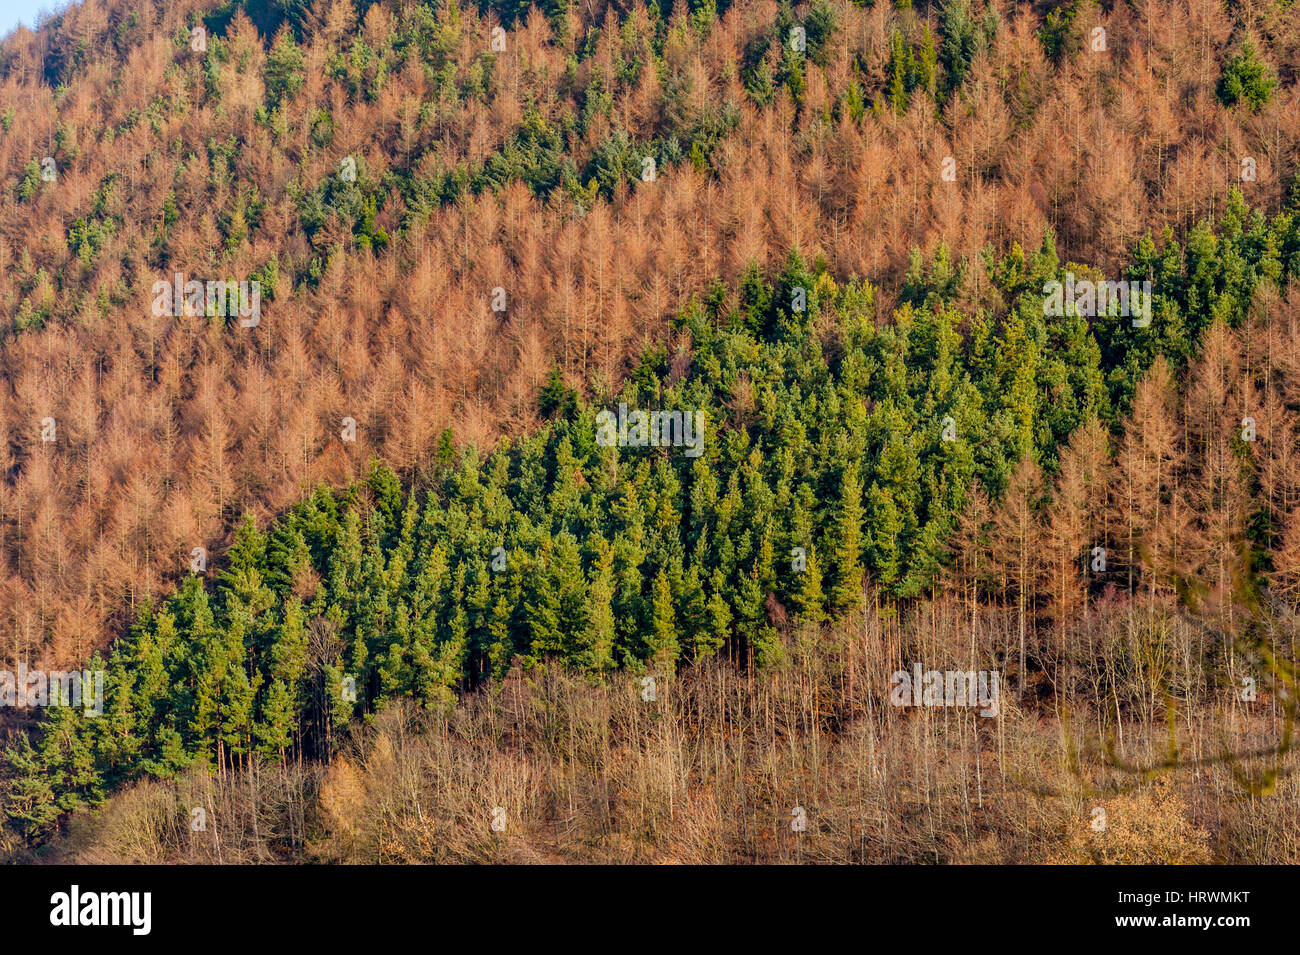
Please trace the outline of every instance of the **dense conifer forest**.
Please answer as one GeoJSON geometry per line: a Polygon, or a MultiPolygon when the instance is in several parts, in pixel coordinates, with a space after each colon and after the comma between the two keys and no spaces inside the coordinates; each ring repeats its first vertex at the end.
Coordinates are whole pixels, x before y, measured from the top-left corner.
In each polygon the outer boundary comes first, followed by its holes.
{"type": "Polygon", "coordinates": [[[6,437],[0,492],[0,645],[10,667],[104,671],[102,713],[58,705],[8,714],[0,796],[8,856],[86,861],[1297,861],[1292,739],[1300,582],[1300,343],[1297,326],[1300,20],[1286,3],[732,2],[591,5],[340,0],[89,0],[0,42],[0,426],[6,437]],[[916,662],[1001,675],[998,715],[891,707],[890,675],[916,662]],[[259,283],[258,321],[204,308],[159,315],[153,286],[176,276],[259,283]],[[1100,805],[1113,821],[1104,840],[1090,823],[1100,805]]]}

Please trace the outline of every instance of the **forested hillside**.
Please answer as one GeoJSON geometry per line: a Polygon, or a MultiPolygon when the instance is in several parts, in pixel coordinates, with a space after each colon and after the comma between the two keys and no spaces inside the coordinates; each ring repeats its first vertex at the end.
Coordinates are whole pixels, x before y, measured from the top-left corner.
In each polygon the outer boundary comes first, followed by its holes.
{"type": "Polygon", "coordinates": [[[585,400],[554,375],[539,397],[546,426],[485,456],[453,450],[448,434],[427,485],[406,489],[387,467],[341,492],[321,488],[264,532],[246,517],[209,588],[195,575],[156,608],[147,601],[128,634],[111,648],[103,717],[56,707],[36,750],[20,744],[7,809],[31,833],[142,774],[167,779],[195,763],[226,774],[257,758],[286,765],[296,757],[328,758],[349,721],[403,697],[445,713],[461,688],[550,661],[596,677],[614,667],[663,675],[714,656],[779,669],[791,634],[863,609],[865,575],[878,603],[967,593],[1018,608],[1020,645],[1000,661],[1021,695],[1053,652],[1037,635],[1055,630],[1061,650],[1081,632],[1080,609],[1117,586],[1145,602],[1197,588],[1197,599],[1233,604],[1244,579],[1273,583],[1279,596],[1300,590],[1300,471],[1292,451],[1300,434],[1300,352],[1293,320],[1269,320],[1277,289],[1300,267],[1300,235],[1291,216],[1248,217],[1238,198],[1218,231],[1200,227],[1187,254],[1172,245],[1159,262],[1137,263],[1160,274],[1159,326],[1136,330],[1124,319],[1044,318],[1041,288],[1060,268],[1053,246],[989,262],[984,281],[1010,305],[998,320],[965,317],[947,301],[962,280],[942,257],[912,277],[891,321],[877,324],[874,288],[812,272],[796,255],[771,282],[755,270],[734,290],[719,282],[679,317],[668,345],[648,352],[620,395],[585,400]],[[705,451],[696,458],[679,447],[634,449],[598,444],[597,404],[699,410],[705,451]],[[1170,375],[1188,341],[1206,339],[1180,399],[1170,375]],[[1098,546],[1115,555],[1100,574],[1084,556],[1098,546]],[[1237,435],[1243,414],[1259,424],[1250,445],[1237,435]],[[1221,314],[1252,316],[1233,330],[1221,314]]]}
{"type": "Polygon", "coordinates": [[[1300,803],[1291,751],[1300,567],[1300,349],[1296,323],[1300,22],[1289,5],[1176,0],[1113,4],[769,2],[588,5],[341,0],[89,0],[0,43],[0,423],[7,457],[0,481],[0,645],[11,666],[107,670],[103,714],[54,705],[7,731],[3,847],[16,858],[403,861],[539,858],[884,861],[1295,861],[1278,820],[1300,803]],[[887,706],[889,673],[917,659],[1001,673],[1002,714],[908,717],[887,706]],[[201,309],[160,315],[154,285],[174,278],[260,283],[258,321],[201,309]],[[1117,847],[1076,836],[1072,820],[1099,792],[1130,800],[1117,818],[1166,820],[1117,847]],[[489,790],[530,842],[467,841],[452,832],[454,812],[483,812],[489,790]],[[1072,295],[1120,281],[1151,290],[1145,316],[1072,295]],[[808,804],[824,813],[806,844],[758,834],[808,804]],[[235,842],[192,837],[176,822],[206,805],[235,842]],[[676,416],[676,433],[629,439],[627,411],[676,416]],[[710,829],[669,826],[685,808],[710,829]],[[663,697],[623,694],[646,677],[663,697]]]}
{"type": "MultiPolygon", "coordinates": [[[[1237,17],[1203,0],[1105,6],[821,4],[550,6],[538,11],[432,3],[86,0],[32,33],[20,29],[0,46],[0,287],[9,324],[1,359],[5,475],[0,484],[0,612],[7,658],[49,665],[76,662],[123,630],[141,599],[165,593],[187,569],[194,546],[218,552],[247,511],[264,523],[317,485],[358,479],[374,455],[404,474],[423,475],[445,429],[480,449],[536,426],[536,393],[557,364],[568,387],[615,389],[649,342],[663,340],[682,303],[718,278],[735,286],[752,264],[775,270],[792,247],[827,264],[836,281],[871,280],[887,320],[915,249],[929,259],[943,240],[954,268],[1039,243],[1052,228],[1061,257],[1118,274],[1141,239],[1221,215],[1231,183],[1268,214],[1280,211],[1293,181],[1299,36],[1288,7],[1263,5],[1237,17]],[[152,315],[150,287],[174,276],[262,281],[260,324],[152,315]],[[342,418],[358,422],[354,444],[340,440],[342,418]],[[57,422],[57,441],[40,440],[45,417],[57,422]],[[493,23],[504,27],[504,51],[493,49],[493,23]],[[1254,179],[1242,181],[1242,157],[1254,161],[1254,179]]],[[[975,282],[957,307],[973,313],[983,292],[975,282]]]]}

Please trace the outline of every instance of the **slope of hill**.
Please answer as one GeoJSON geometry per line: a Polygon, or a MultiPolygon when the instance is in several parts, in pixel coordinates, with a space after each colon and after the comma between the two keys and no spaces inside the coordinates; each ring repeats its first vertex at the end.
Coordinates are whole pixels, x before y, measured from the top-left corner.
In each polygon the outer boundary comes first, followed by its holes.
{"type": "Polygon", "coordinates": [[[20,30],[0,47],[0,297],[13,323],[0,356],[6,477],[0,483],[0,605],[8,659],[49,665],[77,661],[120,631],[141,599],[185,572],[195,546],[218,552],[246,511],[264,522],[318,483],[355,479],[373,454],[405,474],[420,475],[445,429],[480,448],[535,425],[534,395],[556,365],[570,387],[617,387],[647,341],[664,337],[670,316],[717,277],[736,284],[751,263],[775,268],[791,247],[825,260],[836,279],[870,278],[887,319],[915,247],[929,257],[943,239],[954,264],[1037,244],[1050,225],[1063,257],[1115,272],[1141,237],[1223,212],[1227,183],[1238,183],[1265,212],[1278,210],[1290,186],[1297,120],[1295,20],[1280,7],[1253,8],[1234,24],[1214,4],[1188,0],[1104,9],[1076,2],[1046,16],[1030,6],[966,5],[910,9],[846,4],[596,8],[584,5],[497,18],[443,3],[87,2],[31,33],[20,30]],[[182,277],[261,281],[260,324],[152,314],[153,284],[182,277]],[[342,418],[357,421],[355,443],[341,440],[342,418]],[[55,441],[42,441],[44,419],[55,420],[55,441]]]}
{"type": "MultiPolygon", "coordinates": [[[[245,520],[209,591],[196,574],[156,609],[148,603],[108,658],[103,714],[53,707],[35,749],[20,736],[6,807],[31,837],[140,776],[169,780],[195,766],[238,775],[256,761],[286,767],[304,757],[328,761],[349,724],[405,697],[437,714],[454,707],[457,689],[504,676],[513,660],[530,671],[557,664],[600,679],[615,666],[661,679],[715,656],[782,672],[791,649],[830,620],[863,612],[863,577],[892,616],[922,596],[942,607],[1014,607],[1012,643],[981,643],[977,662],[1004,675],[1029,713],[1050,684],[1053,706],[1094,663],[1086,650],[1105,629],[1089,618],[1122,587],[1144,627],[1161,620],[1187,642],[1197,621],[1225,640],[1197,650],[1196,683],[1182,689],[1188,703],[1213,697],[1218,680],[1235,685],[1264,645],[1249,623],[1264,597],[1294,609],[1300,589],[1300,472],[1292,452],[1300,435],[1300,359],[1293,320],[1279,319],[1273,279],[1290,282],[1300,242],[1290,215],[1242,233],[1239,205],[1215,243],[1221,255],[1181,276],[1182,296],[1161,298],[1162,337],[1121,318],[1044,317],[1041,288],[1059,269],[1050,244],[1028,262],[1009,255],[986,275],[1011,304],[998,323],[967,322],[943,300],[949,278],[936,275],[881,328],[874,323],[874,289],[810,272],[796,256],[771,285],[753,272],[735,293],[722,284],[682,316],[671,347],[649,353],[622,393],[590,406],[554,376],[540,398],[553,423],[482,460],[472,448],[457,461],[447,445],[429,485],[406,490],[387,468],[341,493],[322,488],[264,532],[245,520]],[[1122,380],[1147,337],[1159,343],[1111,454],[1107,423],[1116,423],[1105,380],[1122,380]],[[672,409],[684,426],[639,442],[627,422],[646,409],[672,409]],[[1190,336],[1206,340],[1179,397],[1165,356],[1190,336]],[[1127,364],[1106,369],[1099,337],[1127,364]],[[1235,331],[1214,314],[1222,311],[1248,316],[1235,331]]],[[[1269,606],[1271,667],[1292,657],[1296,628],[1269,606]]],[[[1289,717],[1286,686],[1269,685],[1289,717]]]]}
{"type": "MultiPolygon", "coordinates": [[[[57,839],[122,788],[162,803],[215,776],[235,803],[266,773],[319,817],[371,784],[318,768],[346,748],[366,766],[408,716],[448,759],[509,679],[543,681],[616,729],[629,711],[599,702],[629,675],[746,693],[737,731],[765,741],[885,742],[907,722],[885,707],[889,673],[918,657],[1004,677],[1008,710],[996,721],[999,813],[1028,811],[1006,776],[1053,737],[1070,741],[1050,790],[1088,791],[1075,746],[1138,778],[1180,769],[1182,751],[1216,765],[1213,791],[1142,789],[1127,811],[1169,808],[1171,858],[1209,855],[1202,827],[1246,826],[1226,808],[1226,780],[1292,800],[1290,736],[1300,562],[1300,374],[1291,306],[1300,253],[1295,176],[1300,25],[1282,4],[1225,9],[1199,0],[1110,5],[770,3],[587,6],[271,0],[89,1],[0,43],[0,297],[12,318],[0,343],[5,472],[0,482],[0,620],[14,665],[106,669],[104,714],[51,706],[32,732],[12,731],[3,794],[11,849],[57,839]],[[237,309],[214,305],[214,282],[258,290],[237,309]],[[1161,722],[1176,756],[1159,763],[1161,722]]],[[[427,831],[387,829],[341,809],[310,841],[328,857],[351,825],[366,829],[364,854],[427,858],[427,831]]],[[[679,766],[669,796],[738,799],[745,820],[775,799],[679,766]]],[[[955,832],[889,849],[901,861],[962,857],[955,832]]],[[[857,788],[839,804],[851,831],[829,856],[860,857],[851,823],[881,794],[857,788]]],[[[990,733],[974,721],[960,774],[981,780],[990,733]]],[[[747,828],[699,855],[768,858],[747,828]]],[[[956,821],[1008,855],[1006,830],[974,824],[970,801],[952,801],[956,821]]],[[[1093,851],[1035,828],[1033,856],[1093,851]]],[[[708,753],[716,743],[676,711],[664,718],[708,753]]],[[[1215,857],[1279,857],[1243,836],[1215,857]]],[[[304,851],[305,820],[291,820],[286,858],[304,851]]],[[[931,748],[946,730],[925,716],[917,740],[931,748]]],[[[601,851],[639,837],[610,824],[601,851]]],[[[530,819],[558,826],[559,815],[534,801],[530,819]]]]}

